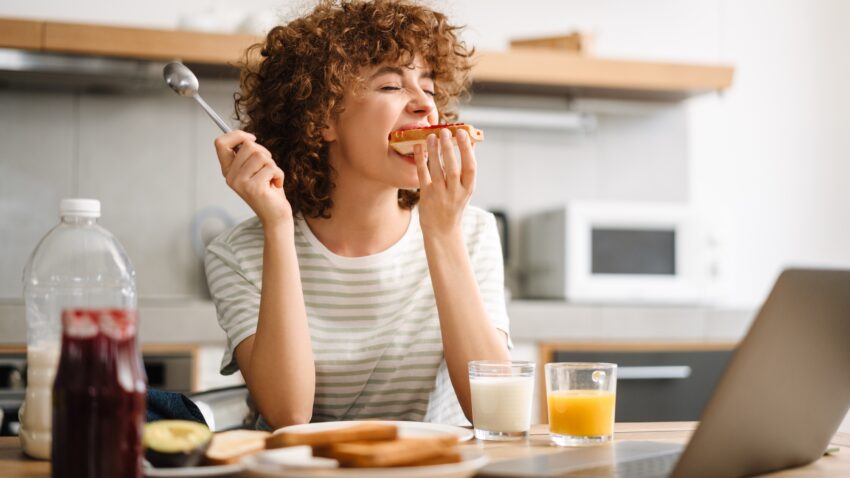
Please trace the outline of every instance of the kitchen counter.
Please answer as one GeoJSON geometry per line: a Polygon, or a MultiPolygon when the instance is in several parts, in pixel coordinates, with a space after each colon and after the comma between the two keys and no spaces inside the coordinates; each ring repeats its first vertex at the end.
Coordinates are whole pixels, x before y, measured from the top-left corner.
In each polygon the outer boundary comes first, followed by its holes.
{"type": "MultiPolygon", "coordinates": [[[[215,308],[211,301],[164,301],[141,300],[139,307],[139,337],[142,344],[165,344],[222,345],[227,338],[217,323],[215,308]]],[[[22,301],[1,301],[0,306],[0,345],[21,345],[26,343],[26,332],[25,309],[22,301]]]]}
{"type": "Polygon", "coordinates": [[[745,334],[755,314],[752,310],[722,309],[700,306],[622,305],[596,304],[592,305],[574,304],[558,301],[514,300],[507,306],[511,322],[511,335],[514,342],[597,341],[677,341],[698,342],[737,341],[745,334]]]}
{"type": "MultiPolygon", "coordinates": [[[[548,425],[534,425],[531,430],[529,440],[517,442],[480,442],[473,440],[461,445],[461,449],[477,449],[489,456],[492,462],[558,452],[560,448],[551,446],[548,437],[548,425]]],[[[850,434],[837,433],[832,440],[832,446],[839,447],[840,452],[830,456],[825,456],[806,466],[774,473],[766,474],[761,476],[780,476],[784,478],[850,476],[850,434]]],[[[618,423],[614,431],[617,441],[638,440],[651,440],[681,443],[686,442],[695,428],[695,422],[660,422],[656,423],[618,423]]],[[[41,478],[50,476],[50,466],[48,462],[27,459],[21,452],[17,437],[0,437],[0,476],[41,478]]]]}
{"type": "MultiPolygon", "coordinates": [[[[507,307],[511,321],[511,334],[514,342],[595,341],[736,341],[744,335],[754,315],[753,311],[717,309],[697,306],[620,305],[579,305],[556,301],[513,300],[507,307]]],[[[215,308],[211,301],[149,300],[142,299],[139,307],[141,343],[170,344],[202,344],[222,345],[226,337],[217,322],[215,308]]],[[[20,345],[26,343],[26,329],[23,301],[0,301],[0,345],[20,345]]]]}

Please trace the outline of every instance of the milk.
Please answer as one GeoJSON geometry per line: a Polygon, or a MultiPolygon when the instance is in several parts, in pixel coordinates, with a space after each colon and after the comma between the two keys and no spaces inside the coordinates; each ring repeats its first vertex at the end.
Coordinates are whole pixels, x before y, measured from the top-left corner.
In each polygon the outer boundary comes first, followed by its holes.
{"type": "Polygon", "coordinates": [[[473,421],[475,429],[497,432],[524,432],[529,430],[530,423],[534,380],[533,376],[504,376],[500,377],[470,377],[473,421]]]}
{"type": "Polygon", "coordinates": [[[60,351],[58,344],[41,345],[28,347],[27,354],[27,386],[25,400],[20,409],[19,416],[21,426],[19,432],[22,447],[25,453],[35,458],[49,459],[51,454],[52,406],[52,390],[57,368],[60,351]]]}

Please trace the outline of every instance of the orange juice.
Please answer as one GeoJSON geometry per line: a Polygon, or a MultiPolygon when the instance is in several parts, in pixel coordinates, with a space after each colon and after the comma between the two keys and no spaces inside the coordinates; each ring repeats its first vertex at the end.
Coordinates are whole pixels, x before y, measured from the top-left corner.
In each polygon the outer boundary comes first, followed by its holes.
{"type": "Polygon", "coordinates": [[[550,429],[553,434],[576,436],[609,436],[613,434],[615,403],[615,396],[613,392],[593,390],[550,391],[547,395],[550,429]]]}

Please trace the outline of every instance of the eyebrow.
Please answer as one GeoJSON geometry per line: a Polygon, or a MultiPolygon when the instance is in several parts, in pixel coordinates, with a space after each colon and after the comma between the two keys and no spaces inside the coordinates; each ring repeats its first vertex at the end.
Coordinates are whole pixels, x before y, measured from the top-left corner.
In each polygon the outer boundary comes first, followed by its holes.
{"type": "MultiPolygon", "coordinates": [[[[403,68],[396,66],[385,65],[381,67],[369,77],[370,80],[382,75],[388,73],[398,74],[399,76],[403,76],[403,68]]],[[[433,71],[429,70],[422,70],[424,71],[420,74],[420,78],[435,79],[433,71]]]]}

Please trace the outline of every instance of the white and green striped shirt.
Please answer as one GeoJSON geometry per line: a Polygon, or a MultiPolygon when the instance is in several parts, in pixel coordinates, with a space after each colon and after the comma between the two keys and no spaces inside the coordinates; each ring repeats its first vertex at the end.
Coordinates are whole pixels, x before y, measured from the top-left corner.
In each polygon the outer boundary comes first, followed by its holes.
{"type": "MultiPolygon", "coordinates": [[[[316,368],[316,391],[313,414],[313,421],[345,420],[375,418],[467,424],[450,382],[443,353],[439,320],[418,217],[418,209],[414,208],[408,229],[402,239],[383,252],[363,257],[342,257],[328,250],[313,234],[302,218],[295,221],[295,241],[316,368]]],[[[232,352],[241,341],[255,334],[259,312],[263,254],[263,230],[256,216],[214,239],[206,250],[206,275],[220,324],[227,335],[227,344],[220,371],[227,375],[239,370],[232,352]]],[[[492,214],[471,206],[465,209],[462,226],[471,261],[488,316],[493,326],[507,333],[509,324],[504,298],[503,265],[498,231],[492,214]]]]}

